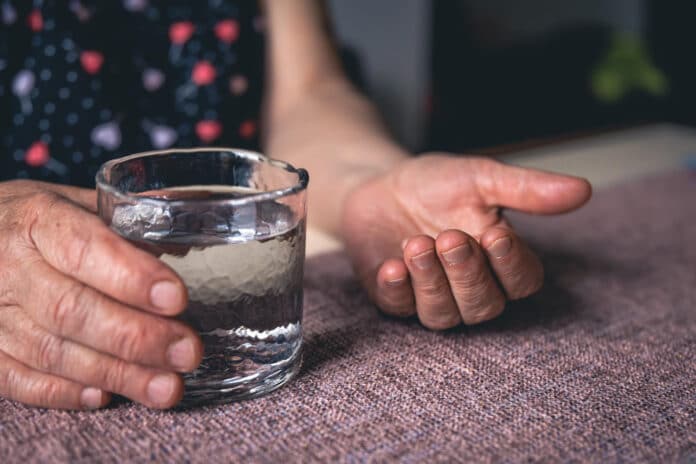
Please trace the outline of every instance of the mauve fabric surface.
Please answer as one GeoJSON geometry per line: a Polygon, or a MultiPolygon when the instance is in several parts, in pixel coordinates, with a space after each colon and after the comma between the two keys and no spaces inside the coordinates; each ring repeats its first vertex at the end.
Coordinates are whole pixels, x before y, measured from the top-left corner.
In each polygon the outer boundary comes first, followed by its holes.
{"type": "Polygon", "coordinates": [[[442,461],[695,462],[696,452],[696,174],[683,172],[638,181],[598,193],[588,206],[575,214],[551,218],[511,217],[543,257],[548,275],[545,289],[536,296],[509,306],[502,318],[484,325],[434,334],[413,323],[380,317],[352,278],[349,265],[342,255],[326,255],[311,259],[307,266],[305,323],[306,345],[305,364],[299,379],[263,399],[181,412],[157,412],[124,401],[104,411],[75,413],[33,409],[0,399],[0,462],[177,462],[442,461]]]}

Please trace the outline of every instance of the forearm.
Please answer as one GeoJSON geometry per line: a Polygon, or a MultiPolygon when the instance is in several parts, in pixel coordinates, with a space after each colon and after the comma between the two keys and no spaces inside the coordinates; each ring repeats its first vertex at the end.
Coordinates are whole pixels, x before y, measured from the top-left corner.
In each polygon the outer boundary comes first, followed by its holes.
{"type": "Polygon", "coordinates": [[[311,176],[310,187],[310,223],[338,236],[338,225],[344,198],[353,187],[370,177],[385,171],[405,157],[405,152],[393,142],[374,107],[347,82],[337,58],[319,3],[312,0],[288,0],[267,3],[267,16],[269,21],[268,80],[264,112],[265,117],[264,146],[270,156],[286,160],[309,171],[311,176]],[[292,62],[287,57],[297,57],[292,62]]]}

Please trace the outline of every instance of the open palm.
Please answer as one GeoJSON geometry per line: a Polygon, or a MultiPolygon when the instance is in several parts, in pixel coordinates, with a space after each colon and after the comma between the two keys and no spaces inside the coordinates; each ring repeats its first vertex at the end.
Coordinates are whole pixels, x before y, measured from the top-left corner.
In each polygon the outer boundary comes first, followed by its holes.
{"type": "Polygon", "coordinates": [[[462,323],[475,324],[495,317],[503,311],[506,301],[522,298],[536,292],[543,283],[543,270],[539,259],[515,233],[500,213],[502,207],[534,214],[558,214],[578,208],[592,195],[589,183],[583,179],[508,166],[485,158],[455,157],[433,153],[406,161],[390,172],[362,184],[347,197],[342,216],[342,233],[357,273],[373,299],[385,313],[404,316],[417,314],[423,324],[431,329],[445,329],[462,323]]]}

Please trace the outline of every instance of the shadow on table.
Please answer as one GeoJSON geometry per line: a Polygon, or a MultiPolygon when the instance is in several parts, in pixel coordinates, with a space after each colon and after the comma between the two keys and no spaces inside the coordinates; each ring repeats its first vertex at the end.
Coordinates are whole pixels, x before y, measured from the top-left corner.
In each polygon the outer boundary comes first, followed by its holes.
{"type": "MultiPolygon", "coordinates": [[[[475,326],[461,326],[444,332],[450,336],[460,334],[465,336],[525,330],[536,327],[559,327],[579,321],[592,301],[583,294],[587,280],[601,281],[610,276],[627,282],[640,277],[644,271],[633,263],[617,261],[596,253],[583,253],[566,249],[548,249],[544,252],[544,246],[533,246],[540,252],[546,273],[545,285],[541,291],[526,299],[509,303],[503,315],[490,322],[475,326]]],[[[357,282],[347,270],[345,258],[340,252],[313,257],[309,287],[321,294],[325,300],[314,311],[329,308],[336,320],[323,331],[320,326],[305,338],[304,364],[298,378],[318,372],[324,366],[350,356],[354,346],[366,343],[381,343],[376,335],[385,331],[396,332],[395,325],[402,329],[428,332],[418,323],[416,318],[401,319],[383,315],[371,304],[357,282]]],[[[126,399],[115,396],[112,407],[127,403],[126,399]]]]}
{"type": "Polygon", "coordinates": [[[354,277],[347,257],[343,252],[337,251],[314,256],[307,260],[304,283],[305,295],[304,328],[304,362],[299,377],[316,372],[323,366],[348,355],[356,343],[362,343],[379,319],[377,308],[370,302],[358,281],[354,277]]]}
{"type": "MultiPolygon", "coordinates": [[[[573,250],[532,244],[533,249],[538,250],[545,268],[545,284],[541,291],[526,299],[509,303],[503,315],[492,321],[475,326],[462,326],[446,331],[448,335],[460,333],[481,334],[505,331],[519,331],[537,327],[549,327],[568,324],[580,318],[588,303],[582,292],[586,282],[591,279],[602,279],[608,276],[630,279],[639,277],[641,271],[628,263],[617,262],[598,253],[583,253],[573,250]]],[[[335,304],[329,304],[332,315],[337,321],[330,330],[317,330],[305,339],[306,347],[305,363],[301,376],[318,370],[324,365],[349,354],[353,345],[366,337],[371,337],[375,330],[384,330],[386,325],[397,324],[410,330],[428,330],[419,325],[416,317],[404,319],[382,315],[367,299],[359,285],[344,266],[340,273],[336,270],[345,264],[345,257],[340,253],[330,253],[312,258],[308,287],[321,293],[322,297],[333,300],[335,304]]]]}
{"type": "Polygon", "coordinates": [[[448,332],[474,332],[478,333],[525,330],[534,327],[548,327],[569,324],[586,316],[596,304],[588,294],[589,288],[597,288],[597,282],[605,282],[610,278],[627,284],[642,277],[646,269],[628,261],[621,261],[596,253],[581,253],[574,250],[562,249],[546,249],[542,246],[533,246],[534,250],[539,250],[545,271],[544,287],[537,293],[523,300],[509,302],[504,313],[496,319],[480,325],[456,328],[448,332]]]}
{"type": "Polygon", "coordinates": [[[319,371],[321,367],[335,361],[340,358],[347,357],[350,352],[351,348],[356,342],[358,337],[365,333],[365,330],[352,330],[338,329],[322,333],[315,334],[307,339],[304,344],[304,353],[303,366],[297,378],[301,378],[309,374],[319,371]]]}

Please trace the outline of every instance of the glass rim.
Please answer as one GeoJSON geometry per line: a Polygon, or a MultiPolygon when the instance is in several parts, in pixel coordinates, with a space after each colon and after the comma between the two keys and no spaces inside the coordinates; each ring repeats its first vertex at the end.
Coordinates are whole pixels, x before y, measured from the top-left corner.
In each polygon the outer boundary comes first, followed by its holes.
{"type": "Polygon", "coordinates": [[[200,148],[179,148],[141,152],[110,160],[101,165],[95,177],[97,190],[101,190],[121,200],[128,200],[160,206],[179,206],[193,203],[238,206],[272,200],[296,194],[307,189],[309,178],[308,172],[302,168],[296,168],[287,162],[269,157],[252,150],[240,149],[225,147],[202,147],[200,148]],[[216,199],[173,199],[142,197],[134,193],[120,189],[107,182],[105,176],[107,171],[119,164],[140,158],[160,156],[176,153],[199,153],[201,152],[221,152],[239,154],[244,158],[266,163],[270,165],[298,175],[298,182],[288,187],[255,193],[243,197],[216,199]]]}

